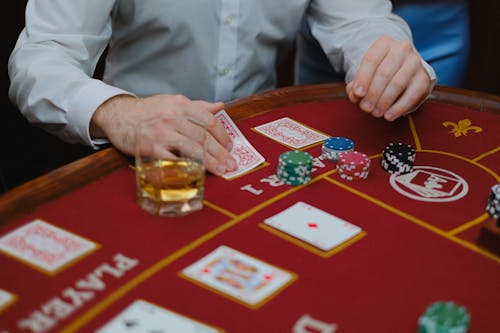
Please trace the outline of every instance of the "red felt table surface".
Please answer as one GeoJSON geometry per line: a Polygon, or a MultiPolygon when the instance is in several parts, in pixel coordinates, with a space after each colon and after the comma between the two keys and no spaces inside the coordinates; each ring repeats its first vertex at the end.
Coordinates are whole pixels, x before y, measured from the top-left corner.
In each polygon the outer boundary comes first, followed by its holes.
{"type": "MultiPolygon", "coordinates": [[[[230,180],[208,175],[206,181],[206,202],[203,210],[181,218],[154,217],[141,210],[135,202],[135,181],[132,169],[122,169],[37,208],[28,214],[0,227],[0,236],[36,218],[41,219],[99,244],[98,249],[53,275],[48,275],[9,256],[0,253],[0,289],[15,295],[15,301],[0,309],[0,328],[8,332],[27,331],[19,329],[19,321],[30,316],[52,298],[65,296],[63,292],[103,263],[110,263],[118,252],[139,262],[119,278],[109,276],[104,277],[105,288],[93,292],[92,298],[53,326],[54,331],[93,331],[103,325],[136,299],[142,299],[229,332],[288,332],[304,313],[327,323],[337,323],[339,332],[415,332],[419,316],[431,302],[442,300],[452,300],[466,307],[472,316],[470,333],[499,331],[498,306],[500,302],[500,258],[476,244],[480,226],[487,218],[485,207],[490,187],[500,180],[500,136],[498,115],[437,103],[427,103],[418,112],[392,123],[374,118],[361,112],[346,101],[329,101],[288,106],[237,122],[245,136],[266,159],[266,164],[243,176],[230,180]],[[316,160],[312,183],[298,188],[273,182],[279,154],[290,149],[256,132],[251,128],[285,116],[289,117],[328,135],[348,137],[355,142],[355,148],[371,157],[370,174],[366,180],[351,182],[340,179],[332,162],[316,160]],[[296,280],[257,308],[251,308],[180,277],[178,272],[221,245],[225,245],[296,274],[296,280]],[[350,245],[328,254],[300,244],[262,227],[264,219],[281,211],[298,201],[303,201],[361,227],[364,235],[350,245]],[[457,200],[446,202],[429,202],[412,199],[396,191],[390,181],[391,176],[380,168],[381,151],[389,142],[406,142],[417,149],[416,166],[445,170],[461,177],[467,184],[466,194],[457,200]],[[458,124],[465,119],[482,130],[455,136],[450,123],[458,124]],[[249,185],[262,192],[257,195],[241,188],[249,185]]],[[[320,143],[304,149],[317,158],[321,152],[320,143]]]]}

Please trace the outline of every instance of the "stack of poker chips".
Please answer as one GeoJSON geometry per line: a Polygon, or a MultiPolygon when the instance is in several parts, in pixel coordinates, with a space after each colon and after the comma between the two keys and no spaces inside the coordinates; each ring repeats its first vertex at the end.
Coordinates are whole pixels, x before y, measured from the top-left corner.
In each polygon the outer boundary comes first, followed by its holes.
{"type": "Polygon", "coordinates": [[[341,178],[352,181],[353,180],[360,180],[365,179],[368,177],[370,165],[370,160],[366,154],[356,151],[349,151],[338,156],[337,166],[337,170],[341,178]]]}
{"type": "Polygon", "coordinates": [[[390,173],[395,174],[404,174],[408,173],[412,171],[415,160],[416,154],[415,149],[410,145],[402,143],[389,143],[385,148],[383,152],[382,157],[381,165],[384,170],[390,173]]]}
{"type": "Polygon", "coordinates": [[[308,183],[311,179],[311,175],[313,163],[313,157],[309,153],[301,151],[294,150],[283,153],[279,156],[279,163],[277,169],[277,175],[285,184],[290,185],[300,185],[308,183]]]}
{"type": "Polygon", "coordinates": [[[342,137],[336,137],[331,137],[324,140],[322,147],[322,155],[324,159],[334,162],[338,161],[338,156],[343,153],[354,150],[354,142],[348,138],[342,137]]]}
{"type": "Polygon", "coordinates": [[[491,187],[491,191],[488,200],[486,208],[486,210],[490,216],[497,220],[497,226],[499,226],[500,228],[500,184],[496,184],[491,187]]]}
{"type": "Polygon", "coordinates": [[[427,307],[424,313],[419,318],[418,322],[419,326],[418,333],[444,333],[448,332],[459,333],[466,333],[470,324],[470,315],[466,309],[462,306],[460,306],[450,301],[439,301],[433,303],[427,307]]]}

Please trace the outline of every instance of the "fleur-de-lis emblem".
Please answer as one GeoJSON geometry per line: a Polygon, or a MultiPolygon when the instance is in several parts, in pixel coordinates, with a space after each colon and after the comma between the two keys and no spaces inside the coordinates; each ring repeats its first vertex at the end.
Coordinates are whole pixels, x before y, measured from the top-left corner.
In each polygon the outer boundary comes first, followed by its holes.
{"type": "Polygon", "coordinates": [[[469,131],[474,131],[474,133],[478,133],[482,132],[482,128],[481,127],[472,125],[472,123],[470,119],[464,119],[460,120],[456,123],[450,121],[446,121],[441,124],[446,127],[451,127],[451,129],[448,133],[453,133],[455,137],[459,137],[463,135],[466,136],[469,131]]]}

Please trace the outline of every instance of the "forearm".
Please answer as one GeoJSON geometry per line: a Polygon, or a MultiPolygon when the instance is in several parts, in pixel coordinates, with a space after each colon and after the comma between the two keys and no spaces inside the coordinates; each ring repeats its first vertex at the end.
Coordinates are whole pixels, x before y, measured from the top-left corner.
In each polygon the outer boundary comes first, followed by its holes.
{"type": "Polygon", "coordinates": [[[123,91],[92,78],[93,72],[100,56],[106,46],[111,32],[108,14],[105,9],[111,10],[114,1],[110,0],[76,0],[69,3],[63,0],[54,0],[49,6],[35,1],[28,2],[26,13],[26,27],[21,33],[9,60],[8,66],[10,81],[9,95],[11,99],[30,122],[43,128],[69,142],[77,142],[92,145],[89,134],[89,124],[93,113],[99,105],[114,95],[123,94],[123,91]]]}
{"type": "Polygon", "coordinates": [[[319,42],[337,71],[346,73],[346,81],[349,82],[354,76],[366,51],[377,39],[384,35],[388,35],[397,40],[411,40],[411,33],[407,24],[399,17],[391,13],[392,7],[390,2],[382,0],[356,1],[339,0],[334,2],[319,0],[312,3],[309,17],[312,33],[319,42]]]}

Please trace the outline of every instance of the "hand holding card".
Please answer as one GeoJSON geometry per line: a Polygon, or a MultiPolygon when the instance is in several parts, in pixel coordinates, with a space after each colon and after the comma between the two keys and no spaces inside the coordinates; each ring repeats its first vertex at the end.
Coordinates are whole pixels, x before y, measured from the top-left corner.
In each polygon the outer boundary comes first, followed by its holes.
{"type": "Polygon", "coordinates": [[[254,148],[244,136],[229,116],[224,110],[220,110],[215,116],[222,124],[227,131],[229,136],[233,141],[233,147],[230,153],[237,162],[238,167],[235,171],[229,172],[222,176],[227,179],[236,177],[252,169],[265,161],[264,157],[254,148]]]}

